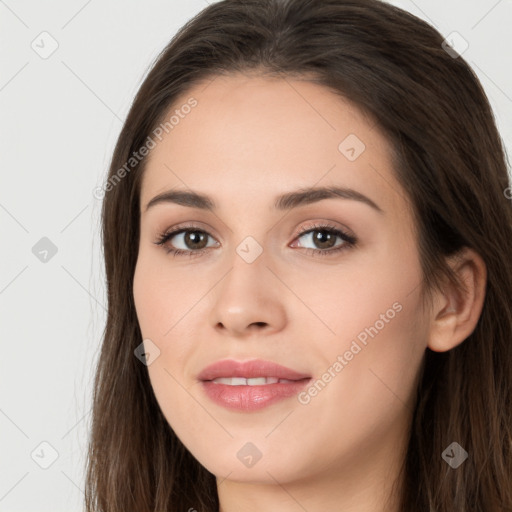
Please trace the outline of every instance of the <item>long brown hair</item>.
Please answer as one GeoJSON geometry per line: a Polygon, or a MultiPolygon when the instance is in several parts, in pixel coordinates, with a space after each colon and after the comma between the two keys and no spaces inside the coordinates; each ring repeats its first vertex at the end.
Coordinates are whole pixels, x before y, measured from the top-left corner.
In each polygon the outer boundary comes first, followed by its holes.
{"type": "Polygon", "coordinates": [[[183,26],[158,57],[137,94],[114,149],[102,210],[102,229],[108,296],[108,315],[94,385],[85,493],[87,512],[219,511],[216,479],[190,454],[173,432],[159,408],[145,367],[133,354],[142,339],[136,315],[132,289],[139,242],[140,183],[145,159],[131,160],[176,101],[195,84],[222,73],[248,72],[288,77],[305,77],[334,91],[372,117],[386,135],[393,149],[396,176],[410,200],[418,230],[424,289],[428,294],[447,278],[458,284],[444,258],[467,246],[479,252],[487,267],[486,299],[475,331],[462,343],[448,352],[438,353],[427,349],[421,370],[407,451],[402,470],[404,486],[400,491],[400,512],[499,512],[512,511],[512,267],[512,221],[507,160],[489,102],[477,78],[463,58],[446,52],[441,34],[419,18],[379,0],[226,0],[210,5],[183,26]],[[456,440],[470,455],[455,471],[443,460],[442,451],[456,440]]]}

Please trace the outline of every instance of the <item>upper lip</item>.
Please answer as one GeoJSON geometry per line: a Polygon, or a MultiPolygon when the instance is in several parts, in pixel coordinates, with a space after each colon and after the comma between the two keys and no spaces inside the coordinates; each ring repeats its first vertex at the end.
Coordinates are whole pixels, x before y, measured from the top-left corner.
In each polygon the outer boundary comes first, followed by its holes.
{"type": "Polygon", "coordinates": [[[256,359],[240,362],[235,360],[225,359],[214,363],[204,368],[198,376],[198,380],[207,381],[219,378],[239,377],[244,378],[272,377],[289,380],[299,380],[311,377],[310,376],[280,365],[274,362],[256,359]]]}

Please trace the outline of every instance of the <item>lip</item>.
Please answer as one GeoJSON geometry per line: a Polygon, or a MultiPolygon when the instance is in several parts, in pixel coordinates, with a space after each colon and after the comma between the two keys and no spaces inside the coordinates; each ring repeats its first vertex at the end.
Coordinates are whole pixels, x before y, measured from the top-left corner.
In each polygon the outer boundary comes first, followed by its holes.
{"type": "Polygon", "coordinates": [[[304,374],[273,362],[257,359],[241,362],[230,359],[226,359],[214,363],[204,368],[197,377],[202,381],[210,381],[214,379],[223,377],[227,378],[232,377],[254,378],[261,377],[271,377],[296,381],[301,379],[310,378],[310,375],[304,374]]]}
{"type": "Polygon", "coordinates": [[[228,409],[240,412],[249,412],[259,410],[277,402],[298,394],[311,380],[310,376],[285,367],[269,361],[253,360],[242,362],[231,360],[223,360],[208,366],[202,370],[198,377],[201,382],[204,393],[216,404],[228,409]],[[235,386],[212,382],[211,380],[222,377],[226,378],[233,377],[253,378],[262,377],[271,377],[293,381],[291,382],[260,385],[239,385],[235,386]]]}

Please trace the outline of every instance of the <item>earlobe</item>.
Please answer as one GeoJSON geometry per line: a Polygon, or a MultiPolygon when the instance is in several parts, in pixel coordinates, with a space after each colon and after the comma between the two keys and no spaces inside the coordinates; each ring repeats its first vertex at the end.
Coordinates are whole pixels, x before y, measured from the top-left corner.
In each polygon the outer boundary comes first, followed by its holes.
{"type": "Polygon", "coordinates": [[[484,302],[487,277],[486,265],[480,255],[472,249],[466,247],[455,256],[448,259],[449,264],[457,274],[465,289],[459,290],[451,283],[446,283],[442,291],[437,292],[431,314],[430,330],[427,345],[432,351],[443,352],[450,350],[464,341],[474,330],[480,317],[484,302]]]}

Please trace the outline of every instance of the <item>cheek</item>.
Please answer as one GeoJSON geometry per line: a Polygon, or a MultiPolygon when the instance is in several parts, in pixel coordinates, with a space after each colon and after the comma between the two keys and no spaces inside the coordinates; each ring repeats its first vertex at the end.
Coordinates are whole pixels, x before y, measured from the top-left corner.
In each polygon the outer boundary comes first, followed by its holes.
{"type": "Polygon", "coordinates": [[[368,403],[373,399],[389,399],[399,405],[401,400],[407,402],[413,387],[415,377],[426,347],[425,336],[425,326],[420,298],[421,284],[421,267],[413,245],[402,244],[400,253],[392,249],[397,245],[384,246],[382,251],[367,270],[366,279],[361,274],[361,285],[352,287],[352,292],[347,299],[347,313],[344,318],[350,319],[348,330],[343,332],[343,325],[338,324],[341,335],[342,346],[354,362],[350,371],[351,379],[361,392],[360,403],[368,403]],[[354,342],[362,348],[354,357],[349,353],[358,351],[354,342]]]}
{"type": "MultiPolygon", "coordinates": [[[[371,310],[365,309],[352,311],[359,319],[354,321],[346,311],[343,315],[352,332],[338,337],[329,344],[323,344],[324,366],[316,372],[317,379],[302,397],[303,409],[298,411],[295,419],[304,426],[311,425],[311,429],[305,428],[300,442],[303,449],[316,453],[319,461],[333,461],[342,453],[348,463],[377,452],[384,439],[391,446],[398,446],[399,439],[396,433],[401,433],[414,407],[413,399],[417,375],[424,353],[424,345],[421,332],[415,331],[418,327],[417,318],[420,311],[417,293],[413,293],[394,308],[387,295],[379,306],[376,298],[371,310]],[[379,314],[388,311],[387,322],[379,319],[379,314]],[[319,431],[323,441],[319,446],[318,439],[319,431]]],[[[274,441],[286,444],[286,430],[276,434],[274,441]]],[[[343,326],[339,323],[340,332],[343,326]]]]}
{"type": "Polygon", "coordinates": [[[200,297],[197,287],[192,286],[175,272],[171,273],[155,264],[147,258],[141,257],[138,261],[134,276],[133,293],[136,312],[139,325],[146,349],[154,344],[158,347],[159,355],[148,367],[149,376],[157,399],[164,409],[168,409],[162,401],[168,402],[180,394],[180,384],[185,385],[183,373],[194,349],[194,337],[185,334],[184,329],[190,326],[191,317],[194,313],[193,307],[200,297]]]}
{"type": "Polygon", "coordinates": [[[139,256],[134,274],[133,293],[136,312],[143,337],[164,339],[171,336],[173,328],[199,298],[198,291],[194,285],[183,278],[183,274],[175,271],[171,272],[159,263],[159,258],[142,252],[139,256]]]}
{"type": "MultiPolygon", "coordinates": [[[[413,245],[402,245],[400,254],[392,250],[391,244],[367,261],[359,258],[357,270],[333,272],[330,281],[323,278],[321,288],[311,288],[308,296],[305,284],[302,292],[308,299],[308,304],[332,331],[322,328],[323,336],[314,336],[317,341],[310,349],[318,353],[316,360],[323,362],[315,370],[320,381],[304,399],[304,403],[311,399],[306,408],[324,416],[326,431],[329,424],[339,424],[348,429],[347,434],[355,434],[349,418],[357,419],[359,433],[364,437],[362,430],[366,430],[367,435],[382,428],[381,422],[391,422],[406,411],[414,392],[418,371],[425,351],[427,327],[421,306],[420,296],[421,268],[413,245]]],[[[303,328],[312,332],[313,328],[304,323],[303,328]]]]}
{"type": "Polygon", "coordinates": [[[188,286],[176,273],[171,273],[160,267],[143,254],[140,254],[134,274],[133,293],[137,318],[146,350],[154,344],[158,347],[159,354],[148,367],[149,378],[156,398],[169,423],[173,426],[183,416],[183,412],[177,415],[175,411],[184,411],[190,403],[190,395],[185,390],[186,384],[182,373],[193,349],[192,343],[193,337],[184,335],[183,329],[187,321],[187,313],[196,300],[193,287],[188,286]]]}

